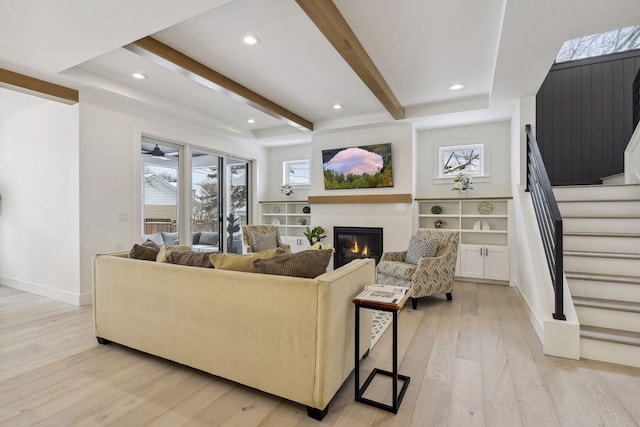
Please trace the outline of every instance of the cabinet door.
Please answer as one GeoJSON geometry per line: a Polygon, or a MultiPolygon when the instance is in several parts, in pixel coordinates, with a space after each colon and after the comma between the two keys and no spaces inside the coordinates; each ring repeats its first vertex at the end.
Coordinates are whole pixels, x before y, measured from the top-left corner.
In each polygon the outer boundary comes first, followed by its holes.
{"type": "Polygon", "coordinates": [[[510,255],[508,246],[485,246],[485,261],[484,259],[485,266],[484,277],[487,279],[507,281],[509,280],[510,265],[510,255]]]}
{"type": "Polygon", "coordinates": [[[467,244],[459,246],[460,254],[460,277],[484,278],[484,246],[480,245],[465,245],[467,244]]]}

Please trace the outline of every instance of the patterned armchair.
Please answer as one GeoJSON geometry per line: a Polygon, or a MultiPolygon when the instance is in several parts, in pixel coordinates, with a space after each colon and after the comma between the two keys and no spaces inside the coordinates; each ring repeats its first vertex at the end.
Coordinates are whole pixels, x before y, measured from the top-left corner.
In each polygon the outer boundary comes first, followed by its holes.
{"type": "Polygon", "coordinates": [[[459,240],[459,232],[425,229],[418,229],[416,234],[424,239],[437,238],[438,240],[435,256],[430,258],[420,258],[417,265],[405,262],[407,252],[384,252],[376,269],[377,277],[377,283],[391,285],[409,286],[413,288],[412,304],[413,308],[417,309],[417,300],[421,297],[446,293],[447,299],[452,300],[452,290],[454,286],[454,280],[459,240]]]}
{"type": "Polygon", "coordinates": [[[290,253],[290,245],[282,243],[280,237],[278,227],[270,225],[244,225],[242,229],[243,240],[247,248],[247,253],[258,252],[262,250],[271,249],[278,247],[283,248],[288,253],[290,253]]]}

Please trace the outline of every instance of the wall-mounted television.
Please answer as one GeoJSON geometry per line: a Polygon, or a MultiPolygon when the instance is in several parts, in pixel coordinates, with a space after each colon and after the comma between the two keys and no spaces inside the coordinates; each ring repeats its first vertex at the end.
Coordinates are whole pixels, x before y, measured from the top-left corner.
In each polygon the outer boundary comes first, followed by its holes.
{"type": "Polygon", "coordinates": [[[365,188],[393,187],[392,158],[391,143],[342,148],[322,150],[322,157],[325,189],[342,189],[365,188]]]}

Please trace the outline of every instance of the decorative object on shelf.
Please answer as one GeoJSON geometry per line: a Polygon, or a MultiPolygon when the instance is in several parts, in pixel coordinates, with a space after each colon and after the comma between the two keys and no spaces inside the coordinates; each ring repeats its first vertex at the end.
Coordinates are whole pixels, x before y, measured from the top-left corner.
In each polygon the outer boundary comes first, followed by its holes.
{"type": "Polygon", "coordinates": [[[454,180],[454,185],[452,190],[465,191],[473,189],[472,184],[472,178],[468,175],[462,172],[457,174],[454,180]]]}
{"type": "Polygon", "coordinates": [[[321,226],[317,226],[312,229],[311,229],[307,225],[306,230],[307,231],[303,233],[309,242],[310,246],[314,245],[315,243],[319,243],[322,238],[326,237],[327,236],[322,234],[326,231],[321,226]]]}
{"type": "Polygon", "coordinates": [[[478,208],[477,209],[480,214],[487,215],[492,213],[493,211],[493,206],[494,205],[489,202],[483,201],[478,204],[478,208]]]}
{"type": "Polygon", "coordinates": [[[443,226],[447,224],[443,221],[438,219],[434,223],[435,228],[441,229],[443,226]]]}
{"type": "Polygon", "coordinates": [[[272,225],[276,225],[276,226],[280,225],[280,220],[277,218],[273,218],[272,223],[272,225]]]}
{"type": "Polygon", "coordinates": [[[304,206],[302,210],[304,214],[309,214],[311,211],[310,207],[308,206],[304,206]]]}
{"type": "Polygon", "coordinates": [[[282,185],[280,190],[282,194],[286,195],[284,196],[289,196],[293,194],[294,192],[291,186],[292,185],[287,184],[286,185],[282,185]]]}
{"type": "Polygon", "coordinates": [[[306,225],[307,222],[305,218],[299,218],[296,220],[296,224],[301,225],[306,225]]]}
{"type": "Polygon", "coordinates": [[[334,250],[333,246],[330,244],[323,243],[319,242],[317,242],[315,243],[308,248],[314,250],[323,249],[330,249],[334,250]]]}
{"type": "Polygon", "coordinates": [[[442,213],[442,209],[441,206],[437,205],[435,205],[431,207],[431,213],[434,214],[440,214],[442,213]]]}
{"type": "Polygon", "coordinates": [[[476,221],[473,226],[473,230],[489,230],[491,229],[489,223],[486,221],[476,221]]]}
{"type": "Polygon", "coordinates": [[[276,205],[274,206],[273,207],[272,212],[275,213],[280,213],[281,211],[280,206],[276,205]]]}

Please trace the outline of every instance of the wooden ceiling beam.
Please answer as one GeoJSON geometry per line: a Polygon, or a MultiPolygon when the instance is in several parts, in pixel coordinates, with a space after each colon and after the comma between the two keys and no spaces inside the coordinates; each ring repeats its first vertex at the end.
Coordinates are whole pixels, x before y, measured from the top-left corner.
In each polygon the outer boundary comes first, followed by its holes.
{"type": "Polygon", "coordinates": [[[4,69],[0,69],[0,87],[6,88],[55,101],[64,103],[70,105],[78,103],[79,99],[79,94],[77,90],[69,88],[31,77],[4,69]]]}
{"type": "Polygon", "coordinates": [[[295,0],[298,4],[355,72],[388,111],[395,120],[406,118],[404,109],[354,33],[332,0],[295,0]]]}
{"type": "Polygon", "coordinates": [[[284,122],[291,126],[304,131],[313,130],[313,123],[301,117],[279,105],[201,63],[177,50],[151,37],[145,37],[123,47],[173,71],[180,73],[196,82],[226,95],[237,101],[241,102],[284,122]]]}

